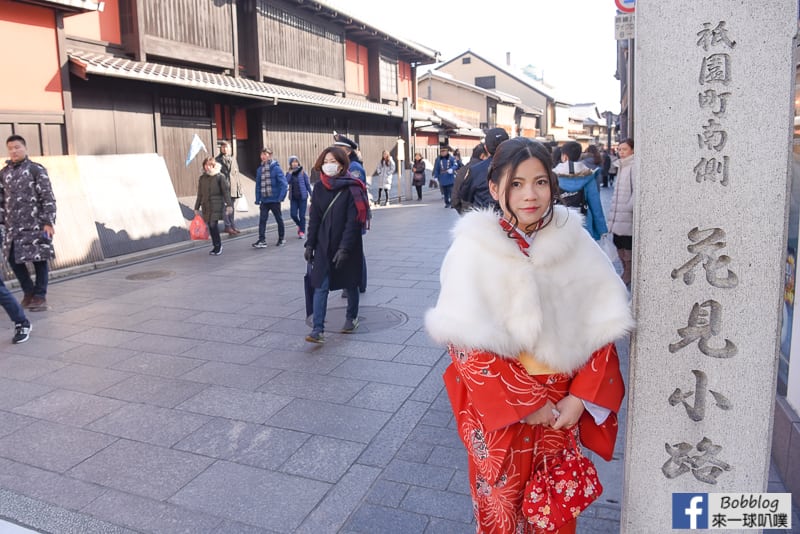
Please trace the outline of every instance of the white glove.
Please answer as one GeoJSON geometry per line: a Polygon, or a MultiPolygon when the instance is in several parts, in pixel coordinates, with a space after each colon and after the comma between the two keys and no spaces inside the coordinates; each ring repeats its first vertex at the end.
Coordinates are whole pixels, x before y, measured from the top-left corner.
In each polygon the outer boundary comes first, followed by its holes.
{"type": "Polygon", "coordinates": [[[447,170],[448,175],[449,174],[453,174],[454,172],[452,168],[451,168],[447,170]]]}

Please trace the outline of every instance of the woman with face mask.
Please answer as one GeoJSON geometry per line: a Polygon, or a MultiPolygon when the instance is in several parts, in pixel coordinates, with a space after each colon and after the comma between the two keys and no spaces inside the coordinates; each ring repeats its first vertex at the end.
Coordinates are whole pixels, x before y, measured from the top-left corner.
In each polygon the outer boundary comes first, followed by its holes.
{"type": "Polygon", "coordinates": [[[362,234],[368,228],[370,216],[369,203],[365,184],[348,173],[349,160],[343,149],[333,146],[325,149],[316,161],[314,168],[320,171],[320,181],[313,190],[311,198],[305,257],[310,266],[309,275],[310,285],[314,288],[313,303],[313,327],[311,333],[304,338],[311,343],[322,343],[329,290],[344,289],[348,300],[345,324],[339,330],[343,333],[353,333],[358,327],[359,288],[364,267],[362,234]]]}

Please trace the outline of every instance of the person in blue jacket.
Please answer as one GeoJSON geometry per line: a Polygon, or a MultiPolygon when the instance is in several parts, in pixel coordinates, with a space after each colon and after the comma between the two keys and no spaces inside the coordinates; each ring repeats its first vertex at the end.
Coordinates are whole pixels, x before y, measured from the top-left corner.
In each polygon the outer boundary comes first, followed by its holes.
{"type": "Polygon", "coordinates": [[[455,180],[455,173],[458,169],[458,163],[455,157],[450,154],[450,148],[443,144],[440,148],[440,153],[435,162],[432,174],[435,179],[439,182],[440,187],[446,208],[451,208],[451,203],[452,191],[455,180]]]}
{"type": "Polygon", "coordinates": [[[561,203],[565,205],[579,209],[585,217],[584,226],[595,240],[599,240],[608,230],[600,198],[597,179],[602,171],[602,167],[598,167],[593,171],[580,161],[581,147],[579,143],[573,141],[565,143],[562,147],[561,163],[553,169],[558,178],[558,182],[561,192],[561,203]]]}
{"type": "Polygon", "coordinates": [[[308,199],[311,192],[311,187],[309,178],[307,174],[303,169],[297,156],[290,156],[289,161],[289,168],[287,180],[289,184],[290,208],[290,216],[297,226],[298,239],[302,239],[305,237],[306,225],[306,214],[308,199]]]}
{"type": "Polygon", "coordinates": [[[276,246],[285,246],[285,229],[281,209],[281,202],[286,198],[288,187],[286,178],[277,160],[272,159],[273,150],[264,147],[261,151],[261,163],[256,173],[255,201],[260,207],[260,213],[258,231],[259,231],[258,240],[251,245],[255,248],[267,248],[265,237],[266,226],[270,211],[274,215],[278,228],[278,239],[276,246]]]}

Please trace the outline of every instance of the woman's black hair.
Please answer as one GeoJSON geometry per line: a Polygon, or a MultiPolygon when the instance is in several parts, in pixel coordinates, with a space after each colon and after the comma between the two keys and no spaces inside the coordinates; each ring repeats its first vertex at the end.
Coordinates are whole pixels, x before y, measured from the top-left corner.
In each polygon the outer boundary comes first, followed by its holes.
{"type": "MultiPolygon", "coordinates": [[[[518,137],[502,142],[494,154],[488,176],[488,180],[494,183],[500,192],[500,181],[506,175],[513,176],[520,164],[532,158],[538,159],[548,174],[550,185],[550,204],[542,219],[522,229],[525,233],[529,234],[545,227],[554,219],[554,205],[559,197],[558,180],[552,169],[552,162],[549,149],[539,142],[523,137],[518,137]]],[[[510,222],[514,228],[517,228],[518,218],[511,208],[508,208],[511,218],[510,222]]],[[[504,193],[506,206],[508,206],[511,188],[506,187],[504,193]]]]}

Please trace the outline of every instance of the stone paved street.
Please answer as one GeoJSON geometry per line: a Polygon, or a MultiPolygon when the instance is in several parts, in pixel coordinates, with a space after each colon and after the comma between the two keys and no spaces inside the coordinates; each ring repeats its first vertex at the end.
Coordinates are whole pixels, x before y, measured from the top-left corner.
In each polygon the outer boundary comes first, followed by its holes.
{"type": "MultiPolygon", "coordinates": [[[[372,230],[366,238],[370,286],[361,301],[364,327],[351,336],[335,333],[343,320],[344,302],[336,291],[329,300],[327,344],[320,346],[305,343],[302,242],[295,238],[294,224],[287,224],[287,247],[251,249],[252,234],[225,241],[222,257],[208,256],[210,245],[93,274],[54,281],[48,297],[52,310],[32,315],[34,326],[30,342],[12,346],[10,328],[0,344],[0,518],[43,532],[273,533],[473,533],[465,453],[457,436],[441,376],[448,362],[444,349],[431,343],[423,329],[423,313],[437,298],[439,268],[457,213],[443,209],[438,192],[425,190],[425,200],[375,210],[372,230]]],[[[580,533],[618,533],[623,443],[612,463],[598,461],[606,492],[579,521],[580,533]]],[[[266,240],[271,244],[278,240],[273,227],[266,240]]],[[[619,347],[627,363],[627,347],[619,347]]]]}

